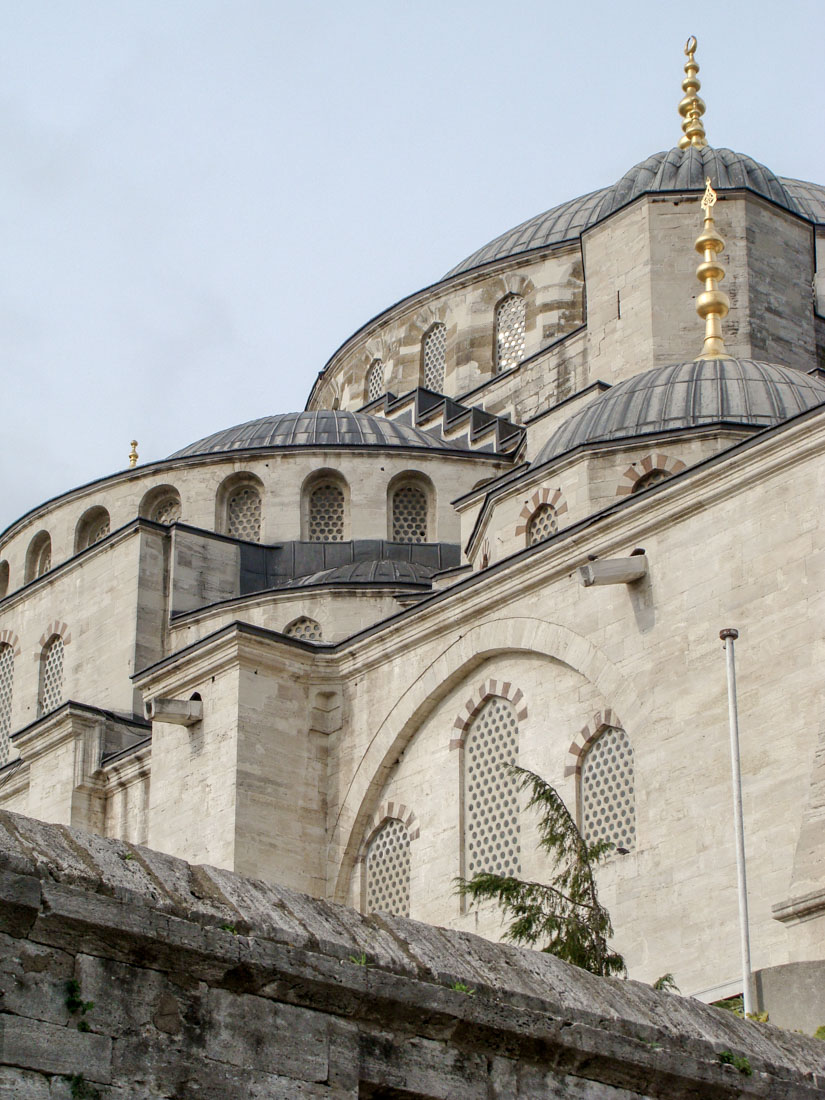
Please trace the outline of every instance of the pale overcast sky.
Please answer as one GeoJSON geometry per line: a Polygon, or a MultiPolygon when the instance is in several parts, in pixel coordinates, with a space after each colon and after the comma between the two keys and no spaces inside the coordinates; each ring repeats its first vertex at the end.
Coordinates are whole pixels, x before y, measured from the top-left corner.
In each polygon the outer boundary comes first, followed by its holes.
{"type": "Polygon", "coordinates": [[[505,229],[564,200],[611,183],[648,154],[676,145],[684,40],[696,34],[709,142],[748,153],[780,174],[825,183],[825,144],[822,139],[824,0],[730,2],[694,8],[665,2],[460,2],[196,0],[4,0],[0,4],[0,201],[4,225],[0,291],[2,374],[0,417],[0,529],[44,499],[125,467],[131,438],[139,439],[141,461],[153,461],[212,431],[269,413],[302,408],[314,379],[334,350],[362,323],[400,298],[435,281],[462,258],[505,229]]]}

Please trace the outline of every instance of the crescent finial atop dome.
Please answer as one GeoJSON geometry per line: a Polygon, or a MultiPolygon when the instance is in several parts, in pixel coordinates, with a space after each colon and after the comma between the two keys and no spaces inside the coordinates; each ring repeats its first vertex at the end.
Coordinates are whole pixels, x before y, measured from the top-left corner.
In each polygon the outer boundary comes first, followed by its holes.
{"type": "Polygon", "coordinates": [[[693,35],[687,39],[684,52],[688,59],[684,67],[686,75],[682,83],[682,89],[685,94],[679,105],[679,112],[684,120],[682,124],[683,135],[679,142],[679,148],[686,149],[690,146],[702,148],[708,145],[701,117],[705,112],[705,102],[697,95],[701,86],[698,77],[699,67],[695,60],[694,55],[697,48],[697,39],[693,35]]]}

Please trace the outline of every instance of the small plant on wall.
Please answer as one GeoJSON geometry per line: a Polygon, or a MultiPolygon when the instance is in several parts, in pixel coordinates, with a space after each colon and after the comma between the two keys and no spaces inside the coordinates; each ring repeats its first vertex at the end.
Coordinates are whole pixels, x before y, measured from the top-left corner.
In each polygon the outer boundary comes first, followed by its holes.
{"type": "Polygon", "coordinates": [[[513,942],[535,947],[600,976],[626,975],[623,957],[609,949],[608,941],[614,932],[608,912],[599,902],[594,872],[596,866],[613,847],[612,843],[603,840],[590,843],[583,838],[563,801],[554,788],[533,772],[511,765],[507,769],[517,777],[520,790],[531,792],[526,809],[535,808],[540,812],[539,845],[555,862],[549,884],[526,881],[489,872],[476,873],[470,880],[457,879],[457,891],[473,902],[495,900],[510,921],[506,936],[513,942]]]}

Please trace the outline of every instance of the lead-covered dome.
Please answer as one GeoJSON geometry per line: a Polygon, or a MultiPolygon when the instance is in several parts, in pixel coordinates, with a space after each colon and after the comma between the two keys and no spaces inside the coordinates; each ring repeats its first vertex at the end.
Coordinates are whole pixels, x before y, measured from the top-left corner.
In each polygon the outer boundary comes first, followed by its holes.
{"type": "Polygon", "coordinates": [[[268,448],[320,447],[397,447],[444,450],[457,449],[455,444],[447,443],[416,427],[368,414],[337,410],[318,410],[280,414],[259,418],[210,435],[172,454],[171,459],[232,451],[268,448]]]}
{"type": "Polygon", "coordinates": [[[617,384],[561,425],[539,451],[532,465],[537,466],[585,444],[631,439],[641,436],[715,425],[728,425],[758,429],[771,426],[825,402],[825,383],[798,370],[747,359],[698,360],[655,368],[617,384]]]}
{"type": "Polygon", "coordinates": [[[446,277],[450,277],[490,262],[528,251],[577,239],[583,231],[645,193],[703,191],[707,175],[717,191],[740,189],[749,190],[814,223],[825,223],[825,186],[777,176],[769,169],[748,156],[727,149],[701,148],[691,146],[686,149],[676,148],[654,154],[633,167],[615,184],[572,200],[528,220],[491,241],[451,270],[446,277]]]}

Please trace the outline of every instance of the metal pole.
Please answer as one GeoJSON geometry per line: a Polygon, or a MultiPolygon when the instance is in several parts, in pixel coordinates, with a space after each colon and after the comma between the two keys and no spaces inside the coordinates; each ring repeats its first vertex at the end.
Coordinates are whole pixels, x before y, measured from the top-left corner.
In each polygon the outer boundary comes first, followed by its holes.
{"type": "Polygon", "coordinates": [[[752,1000],[750,948],[743,817],[738,726],[738,716],[734,651],[734,640],[739,637],[737,629],[727,628],[720,632],[720,637],[723,641],[726,653],[731,757],[738,888],[743,994],[743,1006],[745,1014],[752,1013],[756,1010],[752,1000]]]}

